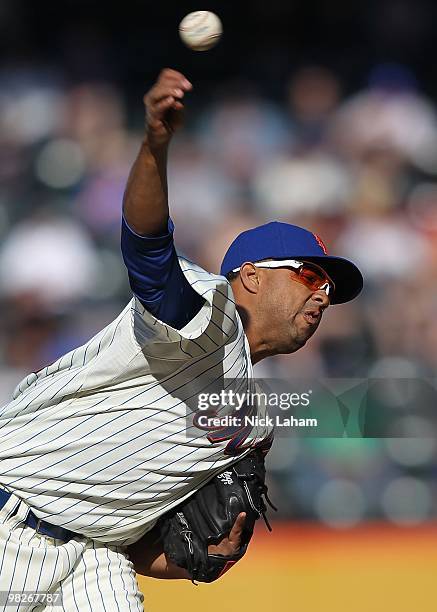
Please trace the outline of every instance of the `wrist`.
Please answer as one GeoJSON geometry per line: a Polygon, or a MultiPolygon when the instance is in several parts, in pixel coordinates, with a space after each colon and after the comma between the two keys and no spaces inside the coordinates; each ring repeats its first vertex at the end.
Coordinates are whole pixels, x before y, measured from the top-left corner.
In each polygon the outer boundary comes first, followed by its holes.
{"type": "Polygon", "coordinates": [[[150,136],[146,134],[142,141],[141,146],[141,150],[143,153],[151,155],[155,158],[159,158],[163,159],[167,157],[168,147],[169,149],[170,140],[162,143],[154,143],[150,136]]]}

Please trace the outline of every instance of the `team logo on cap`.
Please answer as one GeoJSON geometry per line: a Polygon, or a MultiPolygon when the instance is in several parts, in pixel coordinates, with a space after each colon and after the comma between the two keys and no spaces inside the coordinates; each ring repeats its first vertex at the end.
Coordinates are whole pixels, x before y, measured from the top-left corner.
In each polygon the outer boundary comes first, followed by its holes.
{"type": "Polygon", "coordinates": [[[328,254],[327,249],[324,243],[320,237],[315,233],[313,233],[314,236],[318,244],[319,244],[323,251],[326,256],[328,254]]]}

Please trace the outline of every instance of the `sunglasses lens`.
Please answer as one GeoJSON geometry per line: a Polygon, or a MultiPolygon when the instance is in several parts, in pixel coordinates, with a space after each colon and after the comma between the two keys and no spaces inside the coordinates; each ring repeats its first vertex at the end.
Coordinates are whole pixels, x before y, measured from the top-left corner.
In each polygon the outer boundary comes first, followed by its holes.
{"type": "Polygon", "coordinates": [[[327,281],[314,271],[308,268],[304,267],[301,270],[299,275],[303,283],[307,285],[310,288],[315,290],[327,281]]]}
{"type": "Polygon", "coordinates": [[[322,288],[326,290],[328,295],[334,288],[328,277],[319,269],[305,263],[298,271],[292,271],[293,276],[303,284],[313,291],[316,291],[322,288]]]}

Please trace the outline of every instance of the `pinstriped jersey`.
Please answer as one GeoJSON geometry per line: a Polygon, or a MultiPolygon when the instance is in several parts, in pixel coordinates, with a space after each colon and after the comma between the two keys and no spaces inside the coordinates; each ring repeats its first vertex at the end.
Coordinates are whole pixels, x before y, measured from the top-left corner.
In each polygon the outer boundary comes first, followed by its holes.
{"type": "MultiPolygon", "coordinates": [[[[22,498],[39,518],[103,542],[118,544],[133,543],[149,530],[160,516],[189,496],[211,478],[237,460],[226,452],[226,440],[211,440],[204,431],[195,427],[189,417],[195,413],[197,395],[230,381],[240,389],[250,389],[253,382],[249,346],[233,298],[231,287],[224,277],[213,275],[180,256],[179,261],[186,278],[205,301],[200,311],[182,330],[177,330],[158,320],[134,297],[116,319],[88,342],[37,373],[32,373],[17,386],[12,401],[0,410],[0,485],[22,498]]],[[[257,426],[246,435],[249,447],[271,436],[268,425],[257,426]]]]}

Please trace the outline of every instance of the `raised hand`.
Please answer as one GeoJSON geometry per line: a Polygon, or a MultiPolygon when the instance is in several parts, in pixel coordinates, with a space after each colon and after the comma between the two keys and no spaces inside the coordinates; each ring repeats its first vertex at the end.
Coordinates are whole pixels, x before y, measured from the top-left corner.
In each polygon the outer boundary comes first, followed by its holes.
{"type": "Polygon", "coordinates": [[[183,112],[184,106],[182,101],[186,92],[192,90],[192,85],[183,74],[172,69],[167,68],[161,71],[157,81],[144,97],[146,130],[148,144],[151,149],[158,149],[167,146],[173,134],[183,123],[183,112]]]}

